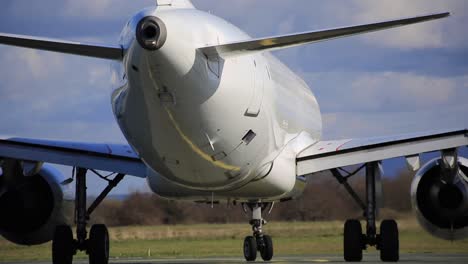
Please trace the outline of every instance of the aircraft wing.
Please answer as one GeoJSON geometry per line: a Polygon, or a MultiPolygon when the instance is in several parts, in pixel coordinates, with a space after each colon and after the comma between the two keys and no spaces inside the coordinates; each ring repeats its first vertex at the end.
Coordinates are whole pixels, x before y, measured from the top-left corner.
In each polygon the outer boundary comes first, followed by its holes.
{"type": "Polygon", "coordinates": [[[464,146],[468,146],[468,129],[459,130],[441,131],[425,133],[417,133],[387,137],[370,138],[321,141],[302,151],[296,158],[297,168],[297,175],[301,176],[330,169],[388,159],[399,157],[417,157],[418,154],[460,147],[464,146]]]}
{"type": "Polygon", "coordinates": [[[5,158],[27,161],[35,161],[91,169],[100,170],[118,173],[140,177],[146,177],[146,167],[139,157],[128,145],[110,144],[98,144],[71,142],[67,142],[43,140],[16,138],[5,140],[0,140],[0,159],[5,158]]]}
{"type": "Polygon", "coordinates": [[[339,38],[349,36],[393,28],[447,17],[451,14],[447,12],[445,13],[441,13],[402,19],[376,23],[339,28],[316,31],[305,32],[287,35],[262,38],[224,44],[200,48],[198,49],[206,55],[209,58],[217,56],[224,57],[243,55],[255,52],[266,51],[270,51],[307,44],[339,38]]]}
{"type": "Polygon", "coordinates": [[[123,50],[121,46],[115,45],[109,45],[91,44],[46,38],[43,38],[29,36],[0,33],[0,44],[7,45],[50,51],[62,53],[78,55],[104,59],[121,60],[123,56],[123,50]]]}

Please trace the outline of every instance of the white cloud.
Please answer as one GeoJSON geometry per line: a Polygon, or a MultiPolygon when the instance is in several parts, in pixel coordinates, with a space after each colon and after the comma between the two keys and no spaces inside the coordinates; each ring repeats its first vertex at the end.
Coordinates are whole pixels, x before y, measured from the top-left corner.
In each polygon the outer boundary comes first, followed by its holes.
{"type": "Polygon", "coordinates": [[[468,108],[464,105],[457,105],[453,106],[442,107],[429,111],[412,111],[390,112],[337,112],[333,114],[337,121],[333,124],[324,123],[324,139],[360,138],[391,135],[395,135],[404,133],[423,132],[450,129],[462,129],[468,127],[468,120],[459,117],[468,116],[468,108]]]}
{"type": "Polygon", "coordinates": [[[21,112],[30,111],[36,113],[40,113],[44,116],[67,108],[77,107],[81,104],[94,103],[104,98],[108,99],[111,88],[110,81],[111,73],[108,61],[100,61],[89,59],[85,59],[75,56],[66,55],[29,49],[11,48],[5,48],[0,50],[0,60],[6,65],[11,65],[7,68],[3,68],[0,72],[0,77],[6,82],[1,87],[0,94],[4,100],[21,105],[27,104],[27,106],[16,110],[21,112]]]}
{"type": "Polygon", "coordinates": [[[16,49],[16,48],[11,50],[14,51],[8,55],[11,57],[15,57],[18,59],[18,63],[23,64],[27,67],[23,70],[25,70],[31,74],[33,78],[40,79],[44,79],[48,77],[59,69],[63,67],[64,63],[63,61],[63,57],[55,53],[50,53],[46,55],[47,57],[45,58],[42,52],[32,49],[16,49]]]}
{"type": "Polygon", "coordinates": [[[434,130],[440,129],[468,127],[468,119],[463,117],[468,116],[468,105],[465,98],[468,98],[468,91],[465,86],[468,80],[468,75],[440,77],[411,73],[387,72],[355,72],[351,73],[335,72],[305,74],[307,80],[313,84],[314,90],[323,112],[324,132],[324,137],[328,139],[336,138],[365,137],[434,130]]]}
{"type": "Polygon", "coordinates": [[[468,16],[466,15],[467,5],[466,1],[462,0],[431,1],[421,0],[383,0],[379,1],[371,0],[354,0],[353,3],[355,9],[349,13],[353,22],[359,23],[380,21],[449,11],[453,12],[452,17],[430,22],[405,27],[377,33],[369,35],[364,38],[368,42],[386,47],[393,47],[405,49],[420,48],[435,48],[455,46],[459,45],[468,39],[460,33],[464,31],[464,26],[468,20],[468,16]]]}
{"type": "Polygon", "coordinates": [[[72,17],[83,18],[84,14],[88,18],[95,18],[102,19],[115,17],[120,16],[129,16],[133,12],[135,12],[147,6],[155,5],[155,0],[135,0],[129,1],[121,0],[117,1],[113,0],[78,0],[80,1],[72,0],[66,0],[63,4],[63,9],[60,15],[72,17]]]}
{"type": "Polygon", "coordinates": [[[456,87],[461,85],[459,78],[423,76],[409,73],[385,72],[383,73],[375,73],[365,74],[354,80],[349,88],[352,90],[352,99],[356,105],[366,105],[368,109],[382,110],[392,107],[402,107],[406,109],[423,109],[441,105],[445,105],[457,99],[456,87]]]}
{"type": "MultiPolygon", "coordinates": [[[[7,82],[6,84],[1,87],[0,93],[4,99],[13,100],[21,100],[24,98],[40,96],[42,91],[34,89],[28,89],[35,83],[44,81],[58,74],[64,67],[64,62],[62,56],[54,53],[48,53],[45,56],[43,52],[31,49],[13,48],[9,47],[0,49],[0,59],[4,65],[9,65],[9,67],[2,68],[0,72],[0,77],[7,82]]],[[[41,100],[36,100],[36,103],[40,104],[41,100]]],[[[46,89],[51,89],[50,87],[46,87],[46,89]]]]}
{"type": "Polygon", "coordinates": [[[110,10],[112,5],[112,0],[87,1],[87,0],[76,1],[72,0],[67,0],[65,3],[64,14],[70,16],[81,17],[85,14],[92,17],[101,16],[105,14],[105,12],[110,10]]]}
{"type": "Polygon", "coordinates": [[[103,65],[94,65],[89,68],[89,77],[88,81],[90,85],[96,86],[100,89],[102,89],[107,91],[110,89],[110,85],[112,74],[112,70],[111,72],[110,66],[107,67],[103,65]],[[102,85],[104,80],[108,80],[109,82],[104,85],[102,85]]]}
{"type": "Polygon", "coordinates": [[[301,74],[312,86],[312,90],[316,93],[320,104],[326,112],[346,111],[359,112],[373,111],[384,112],[407,111],[434,110],[434,108],[439,107],[458,105],[466,105],[465,99],[468,95],[468,89],[465,88],[468,78],[468,74],[460,76],[447,76],[443,77],[413,73],[395,72],[337,72],[311,73],[305,73],[301,74]]]}
{"type": "Polygon", "coordinates": [[[288,34],[292,32],[294,32],[294,27],[295,17],[292,15],[289,16],[280,22],[278,24],[278,34],[288,34]]]}

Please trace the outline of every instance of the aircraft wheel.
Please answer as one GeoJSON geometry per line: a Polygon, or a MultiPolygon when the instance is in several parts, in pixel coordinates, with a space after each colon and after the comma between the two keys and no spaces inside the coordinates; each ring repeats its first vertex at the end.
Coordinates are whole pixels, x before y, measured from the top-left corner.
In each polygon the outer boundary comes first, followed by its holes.
{"type": "Polygon", "coordinates": [[[381,260],[387,262],[397,262],[399,259],[399,236],[398,227],[396,221],[392,220],[385,220],[381,222],[380,231],[380,244],[379,242],[380,254],[381,260]]]}
{"type": "Polygon", "coordinates": [[[71,227],[66,225],[61,225],[56,227],[53,238],[52,245],[52,264],[72,264],[74,252],[74,246],[73,233],[71,227]]]}
{"type": "Polygon", "coordinates": [[[344,257],[345,261],[354,262],[361,261],[362,259],[363,242],[362,239],[363,235],[362,234],[362,228],[360,222],[357,220],[346,220],[344,227],[344,257]]]}
{"type": "Polygon", "coordinates": [[[272,259],[274,251],[273,250],[273,242],[271,236],[267,235],[264,235],[263,238],[264,243],[263,244],[263,248],[260,249],[261,256],[264,261],[269,261],[272,259]]]}
{"type": "Polygon", "coordinates": [[[244,239],[244,243],[243,247],[244,251],[244,256],[247,261],[255,261],[257,256],[257,243],[254,237],[252,236],[248,236],[244,239]]]}
{"type": "Polygon", "coordinates": [[[89,263],[92,264],[108,264],[109,258],[109,238],[108,231],[105,225],[100,224],[98,225],[93,225],[91,228],[87,247],[88,245],[89,263]]]}

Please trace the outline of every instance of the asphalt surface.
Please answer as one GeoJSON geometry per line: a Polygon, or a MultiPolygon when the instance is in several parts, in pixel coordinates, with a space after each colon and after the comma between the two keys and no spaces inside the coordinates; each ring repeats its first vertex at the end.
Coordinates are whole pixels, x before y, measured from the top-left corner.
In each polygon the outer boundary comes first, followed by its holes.
{"type": "MultiPolygon", "coordinates": [[[[189,263],[198,264],[221,264],[225,263],[229,264],[246,263],[242,258],[204,258],[202,259],[153,259],[113,259],[109,263],[120,264],[191,264],[189,263]]],[[[468,264],[468,248],[466,254],[402,254],[400,257],[400,263],[451,263],[459,263],[468,264]]],[[[257,263],[275,263],[279,264],[308,263],[342,263],[344,261],[341,255],[311,255],[309,256],[282,256],[274,257],[274,260],[270,262],[257,261],[257,263]]],[[[365,254],[364,256],[363,263],[381,263],[378,253],[376,254],[365,254]]],[[[32,264],[44,264],[50,262],[28,262],[32,264]]],[[[88,263],[87,261],[74,261],[75,264],[88,263]]]]}

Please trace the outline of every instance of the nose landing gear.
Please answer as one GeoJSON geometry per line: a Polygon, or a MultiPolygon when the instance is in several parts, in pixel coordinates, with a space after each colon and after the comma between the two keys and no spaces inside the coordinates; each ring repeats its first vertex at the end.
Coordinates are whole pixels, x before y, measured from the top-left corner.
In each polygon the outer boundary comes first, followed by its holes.
{"type": "Polygon", "coordinates": [[[245,212],[251,211],[251,219],[249,223],[252,227],[253,235],[251,236],[247,236],[244,240],[244,256],[247,261],[255,261],[257,257],[257,252],[260,252],[261,257],[265,261],[269,261],[272,259],[274,251],[273,250],[273,244],[271,236],[267,235],[263,233],[263,227],[267,222],[262,217],[262,211],[266,210],[271,211],[274,203],[244,203],[243,206],[245,212]]]}

